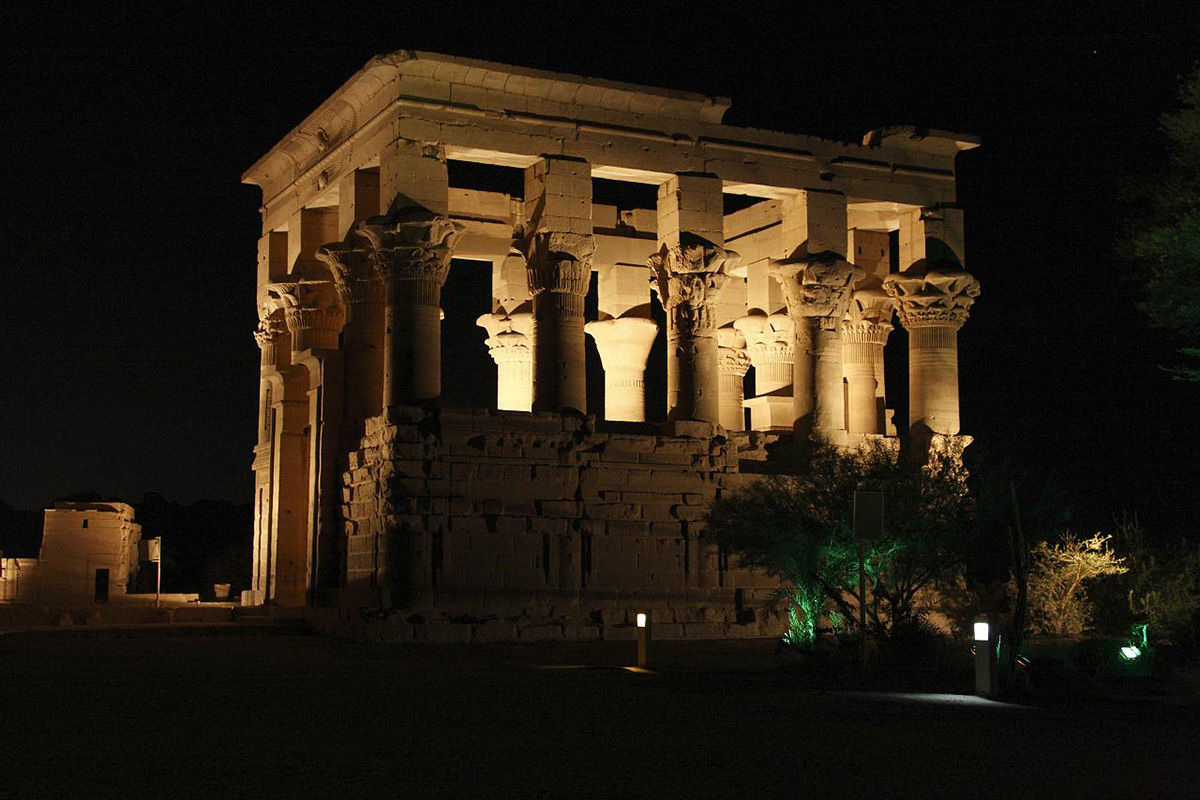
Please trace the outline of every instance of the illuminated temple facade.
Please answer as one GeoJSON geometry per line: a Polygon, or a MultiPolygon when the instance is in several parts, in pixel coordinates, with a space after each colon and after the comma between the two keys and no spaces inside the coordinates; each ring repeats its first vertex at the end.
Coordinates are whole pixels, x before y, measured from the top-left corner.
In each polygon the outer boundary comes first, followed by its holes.
{"type": "Polygon", "coordinates": [[[711,500],[770,469],[774,451],[820,439],[848,448],[869,439],[899,440],[885,390],[884,347],[897,319],[908,342],[908,420],[899,422],[906,441],[960,453],[956,339],[979,285],[963,268],[963,218],[955,203],[955,156],[978,143],[970,136],[900,127],[873,130],[858,144],[723,125],[727,99],[419,52],[401,51],[373,59],[244,174],[264,194],[257,274],[261,371],[255,474],[254,565],[250,604],[388,609],[411,635],[468,639],[618,637],[637,609],[653,609],[658,636],[714,637],[766,635],[779,626],[760,606],[776,581],[743,568],[704,538],[704,515],[711,500]],[[465,316],[479,325],[473,346],[491,354],[495,394],[487,407],[459,407],[443,401],[442,381],[457,370],[462,354],[441,346],[447,319],[465,316]],[[491,300],[443,292],[449,274],[463,269],[489,275],[491,300]],[[507,191],[455,185],[456,161],[511,177],[507,191]],[[602,405],[588,408],[588,348],[599,356],[602,405]],[[649,202],[605,203],[594,188],[628,185],[649,202]]]}

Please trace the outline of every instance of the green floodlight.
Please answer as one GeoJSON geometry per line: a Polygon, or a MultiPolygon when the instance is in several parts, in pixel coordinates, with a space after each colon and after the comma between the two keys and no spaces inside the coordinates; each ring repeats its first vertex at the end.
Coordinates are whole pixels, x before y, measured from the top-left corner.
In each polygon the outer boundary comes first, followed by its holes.
{"type": "Polygon", "coordinates": [[[1122,659],[1126,661],[1132,661],[1140,657],[1142,653],[1141,649],[1135,645],[1130,645],[1122,646],[1119,651],[1122,659]]]}
{"type": "Polygon", "coordinates": [[[1148,624],[1138,624],[1131,627],[1131,638],[1128,644],[1120,648],[1119,653],[1121,657],[1124,661],[1133,661],[1140,657],[1149,646],[1148,635],[1148,624]]]}

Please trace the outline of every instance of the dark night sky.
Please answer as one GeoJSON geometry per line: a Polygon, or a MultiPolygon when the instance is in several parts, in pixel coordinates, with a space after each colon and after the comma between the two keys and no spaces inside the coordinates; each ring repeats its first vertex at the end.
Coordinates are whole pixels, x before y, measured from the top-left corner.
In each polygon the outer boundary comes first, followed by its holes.
{"type": "Polygon", "coordinates": [[[1200,24],[1185,4],[1067,3],[919,4],[845,3],[818,12],[797,1],[774,15],[671,5],[659,12],[599,2],[591,14],[571,16],[562,4],[470,4],[456,14],[449,4],[311,5],[171,4],[168,11],[79,12],[67,4],[5,5],[2,87],[4,285],[0,297],[0,500],[33,509],[60,495],[89,489],[133,499],[150,490],[187,502],[201,497],[248,501],[257,377],[253,297],[259,192],[239,183],[240,174],[375,53],[414,48],[733,97],[727,123],[855,140],[878,124],[911,123],[979,134],[985,146],[960,158],[960,200],[966,206],[968,263],[984,290],[961,337],[963,427],[986,447],[1046,471],[1068,488],[1082,526],[1102,522],[1121,509],[1137,510],[1149,524],[1183,533],[1200,514],[1200,389],[1170,381],[1156,366],[1170,360],[1172,344],[1147,326],[1135,308],[1137,285],[1111,252],[1122,210],[1114,199],[1120,174],[1151,168],[1164,158],[1155,118],[1174,104],[1178,77],[1200,56],[1200,24]]]}

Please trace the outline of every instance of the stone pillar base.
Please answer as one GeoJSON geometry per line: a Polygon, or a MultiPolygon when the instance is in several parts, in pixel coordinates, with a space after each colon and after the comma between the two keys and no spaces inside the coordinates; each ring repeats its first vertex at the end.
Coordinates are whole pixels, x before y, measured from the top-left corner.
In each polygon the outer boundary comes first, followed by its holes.
{"type": "Polygon", "coordinates": [[[758,396],[744,401],[743,406],[751,410],[751,430],[792,430],[795,417],[793,396],[789,395],[780,395],[758,396]]]}

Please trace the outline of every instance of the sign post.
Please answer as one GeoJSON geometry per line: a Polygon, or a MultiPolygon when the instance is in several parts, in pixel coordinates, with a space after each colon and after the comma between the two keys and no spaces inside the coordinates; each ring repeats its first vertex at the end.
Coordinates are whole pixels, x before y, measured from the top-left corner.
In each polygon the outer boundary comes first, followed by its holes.
{"type": "Polygon", "coordinates": [[[859,575],[859,616],[860,656],[862,665],[866,665],[868,657],[868,647],[866,635],[866,579],[865,572],[864,541],[876,540],[882,537],[884,509],[884,493],[880,492],[856,490],[854,496],[853,519],[853,527],[857,548],[859,575]]]}

